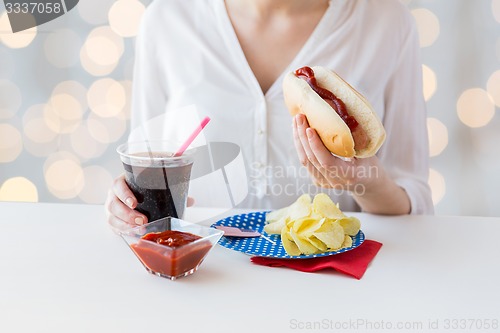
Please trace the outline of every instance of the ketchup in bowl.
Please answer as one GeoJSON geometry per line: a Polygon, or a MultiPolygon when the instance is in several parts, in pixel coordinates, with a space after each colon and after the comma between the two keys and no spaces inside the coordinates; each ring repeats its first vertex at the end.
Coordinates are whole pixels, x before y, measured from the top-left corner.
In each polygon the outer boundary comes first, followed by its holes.
{"type": "Polygon", "coordinates": [[[146,224],[144,227],[139,227],[127,234],[121,234],[137,257],[148,271],[153,274],[173,280],[194,273],[198,268],[208,253],[221,237],[222,231],[189,223],[175,218],[167,218],[146,224]]]}

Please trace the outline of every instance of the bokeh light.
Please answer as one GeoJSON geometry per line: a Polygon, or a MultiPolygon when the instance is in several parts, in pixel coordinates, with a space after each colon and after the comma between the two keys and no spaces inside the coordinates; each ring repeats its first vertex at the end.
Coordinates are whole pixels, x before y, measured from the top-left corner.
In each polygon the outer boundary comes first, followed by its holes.
{"type": "Polygon", "coordinates": [[[21,153],[23,149],[22,137],[20,132],[17,128],[10,124],[6,123],[0,123],[0,163],[8,163],[16,160],[21,153]]]}
{"type": "Polygon", "coordinates": [[[38,191],[36,186],[29,180],[23,177],[15,177],[7,179],[0,188],[0,201],[32,202],[38,202],[38,191]]]}
{"type": "Polygon", "coordinates": [[[117,117],[109,118],[104,118],[100,117],[95,114],[91,113],[87,120],[87,124],[90,134],[93,138],[99,142],[104,143],[111,143],[115,142],[121,138],[124,134],[127,128],[125,120],[117,117]]]}
{"type": "Polygon", "coordinates": [[[67,68],[76,65],[79,60],[79,51],[82,46],[82,41],[78,34],[74,31],[69,29],[60,29],[48,35],[44,43],[44,52],[47,59],[53,66],[60,68],[67,68]]]}
{"type": "Polygon", "coordinates": [[[15,49],[23,48],[31,44],[37,34],[37,30],[36,26],[27,30],[15,33],[10,32],[12,31],[8,17],[6,12],[3,12],[0,16],[0,42],[3,42],[3,44],[10,48],[15,49]]]}
{"type": "Polygon", "coordinates": [[[447,147],[448,143],[448,130],[446,126],[439,120],[435,118],[427,118],[427,124],[429,139],[429,152],[431,157],[441,154],[443,150],[447,147]]]}
{"type": "Polygon", "coordinates": [[[429,67],[425,65],[422,66],[423,76],[423,89],[424,97],[426,101],[429,101],[436,91],[437,87],[437,78],[435,72],[429,67]]]}
{"type": "Polygon", "coordinates": [[[411,11],[416,21],[419,35],[420,45],[422,47],[428,47],[432,45],[436,41],[439,36],[440,32],[440,25],[438,17],[431,11],[427,9],[423,8],[419,8],[411,11]]]}
{"type": "Polygon", "coordinates": [[[100,166],[90,166],[83,169],[84,179],[84,186],[79,195],[79,197],[83,202],[91,204],[103,204],[106,198],[107,193],[113,182],[113,178],[109,172],[104,168],[100,166]]]}
{"type": "Polygon", "coordinates": [[[500,0],[492,0],[491,6],[492,12],[493,15],[496,21],[500,23],[500,0]]]}
{"type": "Polygon", "coordinates": [[[79,2],[77,8],[82,19],[88,23],[94,25],[101,25],[106,23],[108,19],[107,14],[113,4],[116,0],[86,0],[79,2]]]}
{"type": "Polygon", "coordinates": [[[110,10],[108,14],[109,24],[112,29],[119,35],[123,37],[132,37],[136,36],[138,31],[140,22],[143,14],[145,10],[145,6],[137,0],[117,0],[113,5],[110,10]]]}
{"type": "Polygon", "coordinates": [[[71,133],[79,126],[82,121],[83,113],[83,109],[81,104],[73,95],[65,93],[56,93],[51,96],[44,114],[44,118],[49,128],[53,131],[60,134],[71,133]]]}
{"type": "Polygon", "coordinates": [[[56,197],[60,199],[71,199],[77,197],[84,185],[84,179],[83,172],[79,160],[72,154],[68,152],[58,152],[48,157],[44,164],[44,175],[47,186],[50,192],[56,197]]]}
{"type": "Polygon", "coordinates": [[[466,125],[473,128],[481,127],[487,125],[491,120],[495,114],[495,106],[492,97],[484,90],[480,88],[473,88],[467,90],[462,93],[457,102],[457,111],[459,119],[466,125]]]}
{"type": "Polygon", "coordinates": [[[65,94],[71,95],[73,98],[77,100],[81,107],[81,109],[87,109],[87,89],[79,82],[72,80],[63,81],[56,85],[52,91],[52,95],[65,94]]]}
{"type": "Polygon", "coordinates": [[[23,117],[24,149],[32,155],[39,157],[46,157],[58,150],[59,146],[58,139],[57,141],[58,134],[49,127],[47,122],[45,119],[45,114],[48,108],[47,104],[36,104],[27,109],[23,117]]]}
{"type": "MultiPolygon", "coordinates": [[[[19,88],[13,83],[7,80],[0,79],[0,119],[8,119],[13,117],[16,113],[20,107],[22,103],[22,96],[19,88]]],[[[0,62],[4,61],[0,58],[0,62]]]]}
{"type": "Polygon", "coordinates": [[[23,132],[26,138],[36,143],[46,143],[51,141],[55,139],[57,135],[57,132],[53,131],[47,124],[44,118],[44,113],[48,107],[46,104],[38,104],[32,106],[25,111],[23,118],[23,132]]]}
{"type": "Polygon", "coordinates": [[[123,119],[127,120],[130,118],[131,106],[132,86],[132,81],[128,80],[122,80],[124,81],[120,81],[120,83],[123,87],[125,92],[126,100],[126,101],[121,113],[117,116],[121,119],[123,119]]]}
{"type": "Polygon", "coordinates": [[[98,80],[92,84],[88,91],[87,97],[89,106],[92,112],[93,112],[99,116],[104,118],[117,116],[123,109],[127,103],[126,92],[124,86],[115,80],[108,78],[98,80]]]}
{"type": "Polygon", "coordinates": [[[492,97],[494,102],[497,107],[500,107],[500,70],[499,70],[495,72],[489,77],[489,78],[487,82],[487,91],[491,97],[492,97]]]}
{"type": "Polygon", "coordinates": [[[434,205],[438,204],[443,198],[445,196],[446,190],[446,183],[444,178],[442,174],[435,170],[431,168],[429,170],[429,177],[428,182],[432,192],[432,200],[434,205]]]}
{"type": "Polygon", "coordinates": [[[99,157],[106,151],[107,145],[108,144],[97,141],[90,133],[88,128],[84,122],[83,124],[76,129],[70,136],[70,142],[72,150],[82,158],[86,160],[99,157]]]}
{"type": "Polygon", "coordinates": [[[123,39],[114,32],[113,32],[109,26],[103,26],[94,29],[88,36],[83,46],[80,51],[80,60],[83,67],[87,72],[95,76],[102,76],[110,74],[116,67],[124,51],[124,46],[123,39]]]}

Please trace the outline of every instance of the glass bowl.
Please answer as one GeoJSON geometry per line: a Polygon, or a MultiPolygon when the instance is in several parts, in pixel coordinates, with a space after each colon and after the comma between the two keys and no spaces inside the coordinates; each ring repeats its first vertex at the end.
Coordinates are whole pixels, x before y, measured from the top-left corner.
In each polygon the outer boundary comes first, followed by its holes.
{"type": "Polygon", "coordinates": [[[180,219],[170,217],[166,217],[152,222],[142,226],[138,226],[121,233],[121,236],[149,273],[172,280],[193,274],[198,268],[211,249],[215,246],[223,234],[223,231],[188,222],[180,219]],[[142,239],[141,237],[149,233],[156,233],[165,231],[172,230],[190,233],[201,237],[201,238],[181,246],[173,247],[142,239]]]}

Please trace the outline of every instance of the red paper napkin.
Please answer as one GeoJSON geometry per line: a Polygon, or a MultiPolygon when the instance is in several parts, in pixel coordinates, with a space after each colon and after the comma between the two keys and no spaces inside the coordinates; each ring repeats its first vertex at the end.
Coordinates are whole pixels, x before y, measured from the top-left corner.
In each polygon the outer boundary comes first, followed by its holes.
{"type": "Polygon", "coordinates": [[[350,251],[334,255],[322,257],[306,259],[283,259],[253,256],[251,259],[252,263],[273,267],[286,267],[305,272],[313,272],[329,268],[336,270],[345,274],[353,276],[359,280],[364,274],[369,264],[376,255],[382,246],[382,243],[371,240],[365,240],[360,246],[350,251]]]}

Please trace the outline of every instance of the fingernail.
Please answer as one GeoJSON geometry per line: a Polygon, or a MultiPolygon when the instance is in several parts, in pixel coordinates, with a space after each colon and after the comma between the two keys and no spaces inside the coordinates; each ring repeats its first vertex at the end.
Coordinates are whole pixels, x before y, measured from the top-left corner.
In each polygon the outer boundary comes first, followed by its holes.
{"type": "Polygon", "coordinates": [[[135,224],[138,225],[143,225],[144,223],[144,219],[141,217],[136,217],[135,220],[135,224]]]}
{"type": "Polygon", "coordinates": [[[313,134],[312,129],[308,128],[306,130],[306,134],[308,138],[308,139],[312,139],[313,138],[313,134]]]}
{"type": "Polygon", "coordinates": [[[125,201],[127,205],[131,208],[133,208],[134,201],[133,200],[130,196],[129,199],[128,197],[125,201]]]}
{"type": "Polygon", "coordinates": [[[299,126],[302,126],[304,122],[303,121],[303,117],[301,115],[297,115],[296,117],[296,121],[299,126]]]}

